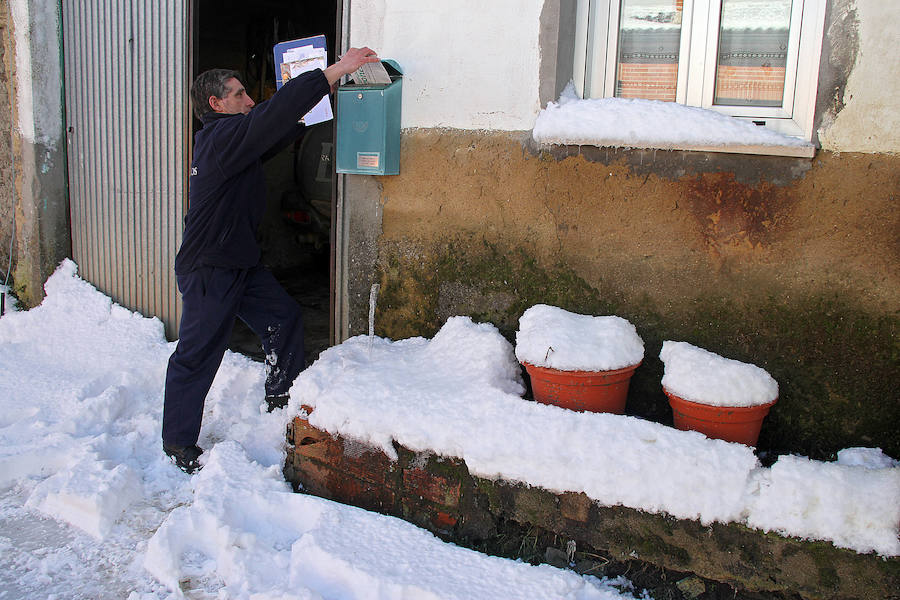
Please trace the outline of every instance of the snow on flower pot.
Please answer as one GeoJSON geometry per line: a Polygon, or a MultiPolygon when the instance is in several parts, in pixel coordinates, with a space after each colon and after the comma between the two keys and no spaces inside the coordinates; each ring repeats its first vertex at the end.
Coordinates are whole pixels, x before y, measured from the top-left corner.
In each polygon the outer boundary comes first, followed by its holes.
{"type": "Polygon", "coordinates": [[[662,385],[673,411],[674,424],[677,429],[698,431],[709,437],[756,446],[763,421],[777,400],[778,394],[778,383],[764,370],[754,365],[726,358],[684,342],[664,341],[660,356],[665,366],[662,385]]]}
{"type": "Polygon", "coordinates": [[[633,325],[626,320],[616,316],[594,316],[571,313],[560,308],[544,305],[535,305],[525,311],[520,319],[516,339],[516,357],[525,367],[531,379],[533,395],[536,401],[578,411],[624,413],[630,378],[643,359],[644,346],[633,325]]]}

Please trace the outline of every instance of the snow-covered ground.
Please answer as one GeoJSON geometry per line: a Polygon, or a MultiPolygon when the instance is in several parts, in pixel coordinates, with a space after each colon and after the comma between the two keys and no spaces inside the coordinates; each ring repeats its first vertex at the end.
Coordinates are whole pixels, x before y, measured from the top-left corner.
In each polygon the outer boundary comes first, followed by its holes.
{"type": "Polygon", "coordinates": [[[76,264],[66,260],[46,284],[47,297],[38,308],[17,312],[12,301],[0,321],[0,600],[34,599],[149,600],[174,598],[271,600],[328,599],[457,599],[536,598],[586,600],[632,598],[626,579],[602,580],[569,571],[490,557],[449,544],[406,522],[290,491],[281,474],[288,411],[265,412],[263,400],[264,367],[242,356],[228,352],[207,401],[200,444],[207,449],[204,469],[192,477],[181,472],[161,453],[160,430],[163,385],[167,359],[175,345],[165,342],[161,323],[119,307],[76,276],[76,264]]]}
{"type": "Polygon", "coordinates": [[[264,412],[262,365],[228,352],[207,401],[201,438],[204,469],[192,477],[179,472],[161,453],[159,434],[165,367],[174,345],[165,341],[161,323],[121,308],[77,277],[75,264],[66,260],[46,284],[47,298],[34,310],[7,313],[0,321],[0,598],[209,598],[286,599],[309,598],[618,598],[623,594],[611,582],[552,568],[487,557],[443,542],[404,522],[290,491],[281,474],[285,424],[305,404],[313,406],[312,424],[392,451],[391,439],[411,448],[464,458],[475,475],[521,481],[558,491],[583,491],[597,501],[707,521],[734,521],[888,556],[899,555],[900,466],[876,449],[847,449],[835,464],[785,456],[769,468],[760,467],[751,449],[625,416],[577,413],[520,399],[523,388],[513,349],[492,326],[454,316],[433,339],[390,340],[360,336],[327,351],[295,381],[288,411],[264,412]]]}

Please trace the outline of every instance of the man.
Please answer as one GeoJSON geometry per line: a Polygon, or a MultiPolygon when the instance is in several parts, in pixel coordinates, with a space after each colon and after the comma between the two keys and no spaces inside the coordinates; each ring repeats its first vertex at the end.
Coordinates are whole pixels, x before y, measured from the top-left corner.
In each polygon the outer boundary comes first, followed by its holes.
{"type": "Polygon", "coordinates": [[[259,262],[261,253],[255,238],[266,204],[262,163],[297,138],[302,130],[299,120],[345,76],[366,63],[380,60],[370,48],[352,48],[333,66],[304,73],[284,84],[271,99],[256,106],[233,70],[215,69],[200,74],[190,88],[194,112],[204,125],[196,135],[190,174],[189,208],[186,216],[182,244],[175,261],[176,280],[183,299],[180,338],[168,364],[162,430],[163,450],[183,471],[191,473],[200,468],[198,459],[203,451],[197,444],[205,399],[223,357],[236,316],[242,319],[261,339],[266,356],[265,398],[270,412],[287,404],[289,387],[304,366],[303,329],[299,306],[259,262]]]}

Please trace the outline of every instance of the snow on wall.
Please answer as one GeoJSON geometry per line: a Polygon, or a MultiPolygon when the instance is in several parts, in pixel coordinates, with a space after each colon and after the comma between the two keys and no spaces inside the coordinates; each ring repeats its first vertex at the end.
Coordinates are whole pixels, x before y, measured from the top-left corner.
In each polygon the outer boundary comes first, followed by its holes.
{"type": "MultiPolygon", "coordinates": [[[[900,463],[876,448],[844,449],[837,464],[789,455],[780,457],[771,469],[760,465],[752,448],[633,417],[606,413],[582,413],[523,399],[513,347],[491,323],[474,323],[468,316],[450,317],[433,339],[409,338],[395,342],[385,338],[357,336],[329,349],[293,383],[288,414],[300,414],[303,406],[313,407],[308,420],[311,426],[378,448],[396,461],[395,441],[413,452],[427,452],[464,460],[469,473],[477,477],[519,482],[556,493],[583,492],[600,506],[623,506],[708,523],[742,522],[757,529],[810,539],[828,540],[861,553],[875,551],[884,556],[900,556],[898,529],[900,518],[900,463]]],[[[583,319],[570,319],[559,339],[570,340],[586,330],[583,319]]],[[[551,310],[532,314],[551,317],[550,328],[561,322],[551,310]]],[[[743,383],[759,375],[740,374],[743,383]]],[[[707,371],[692,376],[708,378],[707,371]]]]}
{"type": "Polygon", "coordinates": [[[491,2],[464,0],[448,3],[423,3],[416,0],[353,0],[350,9],[350,45],[368,46],[376,50],[381,57],[395,59],[404,71],[402,117],[402,127],[446,127],[462,129],[530,130],[539,111],[540,17],[543,2],[522,2],[518,0],[495,0],[491,2]]]}

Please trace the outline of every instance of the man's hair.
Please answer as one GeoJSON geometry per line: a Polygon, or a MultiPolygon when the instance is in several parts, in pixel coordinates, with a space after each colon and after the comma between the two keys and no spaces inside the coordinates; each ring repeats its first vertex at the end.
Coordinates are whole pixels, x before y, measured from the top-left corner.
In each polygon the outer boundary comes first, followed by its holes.
{"type": "Polygon", "coordinates": [[[212,69],[204,72],[197,76],[191,87],[190,93],[193,106],[193,112],[198,119],[202,119],[203,115],[213,111],[208,100],[210,96],[214,96],[218,98],[222,98],[227,94],[225,82],[232,78],[236,78],[241,79],[237,71],[226,69],[212,69]]]}

